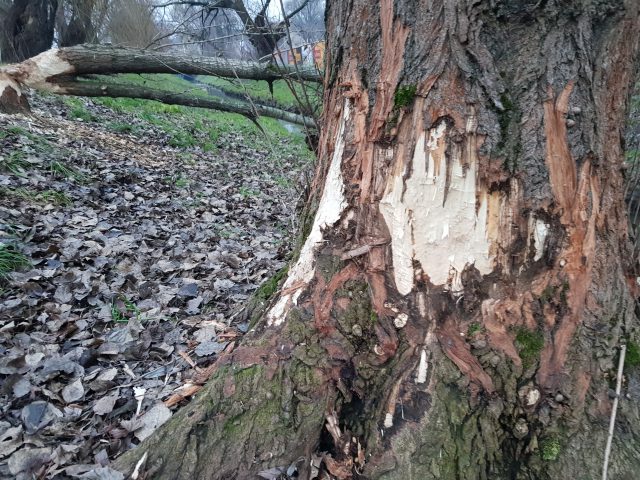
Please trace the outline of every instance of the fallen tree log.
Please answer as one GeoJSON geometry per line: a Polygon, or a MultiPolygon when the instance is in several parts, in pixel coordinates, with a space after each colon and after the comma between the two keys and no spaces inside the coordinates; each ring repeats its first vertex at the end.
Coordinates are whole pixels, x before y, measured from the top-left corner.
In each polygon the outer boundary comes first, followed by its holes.
{"type": "Polygon", "coordinates": [[[91,81],[72,81],[56,83],[60,89],[58,93],[69,95],[91,97],[133,98],[158,101],[167,104],[212,109],[227,112],[240,114],[255,122],[260,116],[264,116],[281,120],[315,129],[315,123],[311,118],[281,109],[255,104],[251,106],[221,100],[215,97],[202,97],[150,88],[116,83],[102,83],[91,81]]]}
{"type": "MultiPolygon", "coordinates": [[[[209,108],[238,113],[253,119],[260,115],[276,118],[303,125],[313,125],[313,121],[302,116],[275,108],[258,106],[254,109],[215,99],[197,98],[165,91],[111,83],[103,84],[91,82],[78,81],[78,77],[100,74],[105,75],[128,73],[177,73],[209,75],[231,78],[271,81],[299,74],[291,69],[263,63],[159,53],[144,50],[97,45],[83,45],[66,48],[52,49],[23,62],[0,68],[0,112],[9,113],[28,111],[28,102],[22,91],[24,87],[64,95],[104,96],[138,98],[157,100],[166,103],[209,108]]],[[[300,80],[317,82],[321,79],[317,73],[306,70],[299,73],[300,80]]]]}

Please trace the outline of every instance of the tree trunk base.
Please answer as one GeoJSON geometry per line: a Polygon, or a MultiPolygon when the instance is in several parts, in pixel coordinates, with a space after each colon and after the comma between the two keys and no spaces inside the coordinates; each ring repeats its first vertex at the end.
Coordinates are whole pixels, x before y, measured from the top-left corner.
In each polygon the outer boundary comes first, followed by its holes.
{"type": "Polygon", "coordinates": [[[18,84],[7,76],[3,74],[0,74],[0,113],[11,114],[22,113],[26,113],[30,112],[30,106],[26,97],[22,92],[18,84]]]}

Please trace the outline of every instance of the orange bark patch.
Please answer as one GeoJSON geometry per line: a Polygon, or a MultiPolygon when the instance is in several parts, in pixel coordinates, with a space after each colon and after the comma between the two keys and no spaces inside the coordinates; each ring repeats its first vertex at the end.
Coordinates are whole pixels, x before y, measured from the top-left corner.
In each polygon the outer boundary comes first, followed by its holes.
{"type": "Polygon", "coordinates": [[[467,375],[471,381],[480,385],[486,392],[491,393],[495,390],[491,377],[485,372],[476,357],[470,351],[469,346],[460,336],[460,330],[453,319],[450,316],[445,322],[443,326],[436,331],[439,342],[448,358],[453,361],[463,374],[467,375]]]}
{"type": "Polygon", "coordinates": [[[335,329],[330,320],[331,310],[333,306],[335,294],[336,290],[343,286],[348,280],[355,279],[358,275],[358,267],[353,263],[351,263],[334,275],[327,284],[321,273],[316,273],[316,286],[313,290],[313,294],[312,301],[314,309],[314,323],[316,330],[322,333],[327,334],[335,329]]]}
{"type": "Polygon", "coordinates": [[[555,199],[562,211],[563,218],[571,212],[577,187],[576,168],[566,138],[566,115],[568,111],[568,101],[573,88],[573,82],[570,82],[554,102],[552,87],[548,88],[548,98],[544,103],[544,123],[546,139],[546,162],[549,170],[550,180],[555,199]]]}
{"type": "MultiPolygon", "coordinates": [[[[544,115],[547,153],[546,160],[553,192],[559,210],[561,223],[565,229],[567,241],[558,259],[564,263],[564,268],[556,264],[555,273],[559,283],[568,282],[567,302],[568,312],[563,318],[557,319],[554,312],[546,309],[545,316],[548,329],[555,328],[552,341],[546,344],[542,353],[538,379],[541,384],[550,388],[557,386],[562,382],[564,369],[571,340],[581,319],[587,297],[595,251],[595,239],[596,221],[599,211],[601,185],[596,176],[592,174],[590,158],[585,159],[578,178],[575,162],[571,155],[566,136],[566,116],[569,98],[573,86],[571,82],[562,92],[555,101],[551,98],[544,103],[544,115]]],[[[552,278],[548,277],[547,284],[551,284],[552,278]]]]}
{"type": "MultiPolygon", "coordinates": [[[[381,0],[380,5],[381,39],[382,57],[380,73],[376,89],[376,101],[369,119],[369,127],[366,142],[360,144],[361,192],[361,201],[366,202],[369,198],[374,175],[374,154],[373,143],[379,140],[383,135],[387,119],[393,108],[394,94],[402,68],[405,43],[410,30],[399,20],[394,21],[393,0],[381,0]]],[[[367,101],[366,96],[362,96],[361,101],[367,101]]],[[[364,124],[360,124],[361,130],[364,124]]]]}
{"type": "Polygon", "coordinates": [[[518,367],[522,364],[521,359],[511,337],[508,332],[508,328],[522,323],[523,319],[522,309],[523,303],[521,298],[520,302],[509,300],[487,300],[482,303],[482,310],[483,324],[487,332],[487,338],[492,347],[502,352],[510,358],[518,367]]]}

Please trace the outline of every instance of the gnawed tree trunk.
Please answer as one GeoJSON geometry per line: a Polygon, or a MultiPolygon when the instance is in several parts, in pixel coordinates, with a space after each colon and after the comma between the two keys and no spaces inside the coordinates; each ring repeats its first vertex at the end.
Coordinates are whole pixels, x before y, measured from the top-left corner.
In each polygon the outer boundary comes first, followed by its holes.
{"type": "MultiPolygon", "coordinates": [[[[314,453],[322,457],[321,469],[336,478],[509,479],[600,478],[618,347],[624,341],[636,352],[640,334],[633,304],[638,290],[630,261],[623,193],[622,131],[640,30],[640,13],[637,1],[566,1],[384,0],[377,2],[346,0],[327,4],[329,59],[317,182],[311,202],[317,213],[281,290],[241,344],[211,367],[211,380],[201,393],[153,436],[119,460],[118,468],[130,472],[143,457],[151,479],[254,478],[261,470],[296,465],[302,479],[312,477],[314,453]]],[[[640,465],[640,372],[637,357],[628,366],[609,471],[611,479],[635,479],[640,465]]]]}
{"type": "Polygon", "coordinates": [[[215,109],[238,113],[254,119],[260,114],[308,126],[314,125],[313,119],[270,107],[251,108],[220,100],[199,98],[185,94],[176,94],[144,87],[126,86],[98,80],[85,79],[79,82],[78,77],[100,74],[140,73],[177,73],[211,75],[232,78],[272,81],[291,75],[307,81],[319,81],[318,75],[309,71],[297,72],[291,69],[261,63],[205,57],[186,56],[157,53],[144,50],[95,45],[84,45],[73,47],[49,50],[21,63],[0,68],[0,112],[11,113],[29,110],[28,102],[22,91],[23,87],[64,95],[77,95],[139,98],[156,100],[166,103],[215,109]]]}

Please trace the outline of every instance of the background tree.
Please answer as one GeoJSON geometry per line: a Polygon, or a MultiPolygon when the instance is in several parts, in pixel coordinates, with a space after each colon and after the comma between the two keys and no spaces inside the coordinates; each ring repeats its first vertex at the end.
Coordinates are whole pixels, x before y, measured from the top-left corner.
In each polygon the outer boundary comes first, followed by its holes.
{"type": "Polygon", "coordinates": [[[57,0],[13,0],[6,10],[5,14],[0,17],[1,22],[0,41],[0,53],[2,62],[6,63],[17,62],[36,55],[50,48],[53,40],[55,24],[55,15],[58,4],[57,0]]]}
{"type": "Polygon", "coordinates": [[[324,39],[325,32],[324,27],[325,0],[287,0],[284,4],[287,11],[295,11],[304,3],[302,7],[295,16],[291,18],[291,23],[292,29],[302,36],[306,43],[310,44],[324,39]]]}
{"type": "MultiPolygon", "coordinates": [[[[609,389],[621,343],[638,353],[639,323],[633,308],[637,293],[635,265],[631,263],[624,199],[622,133],[638,50],[640,7],[635,0],[514,1],[436,0],[329,1],[327,7],[328,65],[318,174],[309,205],[316,215],[305,223],[306,239],[280,291],[262,314],[255,310],[253,328],[238,346],[202,375],[212,379],[195,400],[118,464],[124,470],[148,470],[153,478],[249,478],[299,470],[301,478],[394,478],[457,479],[502,478],[599,478],[611,405],[609,389]]],[[[633,479],[640,466],[639,355],[629,361],[610,468],[610,478],[633,479]]]]}
{"type": "Polygon", "coordinates": [[[255,4],[239,0],[208,0],[203,1],[187,0],[174,0],[155,5],[156,9],[166,9],[181,6],[187,7],[185,14],[196,17],[204,12],[207,18],[217,18],[217,11],[223,11],[230,12],[236,16],[243,26],[245,35],[255,50],[257,59],[269,60],[280,39],[285,38],[287,29],[292,18],[300,12],[307,4],[308,0],[301,1],[297,7],[283,14],[281,20],[275,20],[269,17],[269,8],[272,0],[266,0],[255,4]],[[251,11],[253,6],[257,7],[253,13],[251,11]]]}
{"type": "Polygon", "coordinates": [[[244,26],[236,14],[223,9],[216,9],[196,8],[190,5],[174,5],[169,8],[161,9],[160,21],[163,31],[162,35],[155,39],[152,48],[159,49],[168,47],[179,48],[185,52],[196,52],[201,55],[208,56],[223,56],[227,58],[251,58],[253,49],[244,33],[244,26]]]}
{"type": "Polygon", "coordinates": [[[109,0],[64,0],[59,3],[56,19],[56,26],[58,41],[58,46],[63,47],[76,45],[84,43],[96,43],[103,27],[108,10],[109,4],[109,0]]]}
{"type": "Polygon", "coordinates": [[[158,36],[160,31],[153,14],[153,5],[151,0],[111,0],[109,7],[107,25],[107,36],[113,44],[132,47],[144,48],[149,46],[158,36]]]}

